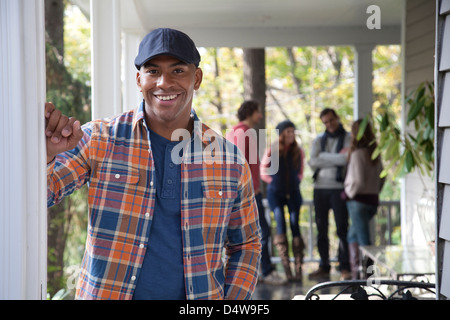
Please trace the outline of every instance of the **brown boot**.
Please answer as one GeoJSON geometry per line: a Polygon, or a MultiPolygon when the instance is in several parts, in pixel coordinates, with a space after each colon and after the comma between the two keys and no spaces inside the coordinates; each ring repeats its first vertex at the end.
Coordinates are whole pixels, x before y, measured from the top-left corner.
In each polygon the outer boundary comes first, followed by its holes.
{"type": "Polygon", "coordinates": [[[292,281],[293,277],[290,266],[290,262],[288,248],[288,243],[287,238],[285,234],[278,234],[274,236],[274,244],[277,250],[278,254],[281,259],[282,264],[288,281],[292,281]]]}
{"type": "Polygon", "coordinates": [[[302,267],[304,256],[304,252],[305,245],[302,238],[300,237],[294,237],[292,241],[293,251],[295,261],[294,266],[295,264],[295,275],[294,280],[297,281],[302,281],[302,267]]]}
{"type": "Polygon", "coordinates": [[[351,269],[351,272],[352,280],[358,280],[359,278],[359,268],[360,264],[359,257],[359,246],[357,242],[352,242],[354,243],[349,243],[349,257],[351,269]]]}

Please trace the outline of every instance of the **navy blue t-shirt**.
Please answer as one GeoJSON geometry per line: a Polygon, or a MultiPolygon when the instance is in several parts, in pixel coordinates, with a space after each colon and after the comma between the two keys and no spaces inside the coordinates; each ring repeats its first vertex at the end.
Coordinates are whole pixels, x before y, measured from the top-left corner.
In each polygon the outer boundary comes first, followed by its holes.
{"type": "Polygon", "coordinates": [[[172,142],[150,130],[150,138],[155,167],[156,198],[154,214],[150,231],[148,246],[141,271],[138,277],[133,299],[140,300],[161,300],[181,300],[186,299],[183,263],[183,252],[181,222],[181,166],[172,162],[171,157],[172,149],[180,142],[172,142]]]}

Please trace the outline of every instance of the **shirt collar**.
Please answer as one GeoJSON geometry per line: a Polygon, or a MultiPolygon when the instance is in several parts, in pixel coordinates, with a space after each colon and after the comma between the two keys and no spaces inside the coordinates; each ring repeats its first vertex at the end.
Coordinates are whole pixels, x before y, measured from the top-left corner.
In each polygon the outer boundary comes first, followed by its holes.
{"type": "MultiPolygon", "coordinates": [[[[206,144],[210,143],[211,139],[211,133],[208,127],[203,124],[200,120],[194,109],[191,110],[191,115],[194,119],[194,126],[193,133],[196,137],[200,138],[203,143],[206,144]]],[[[146,126],[145,123],[145,101],[142,101],[139,106],[135,110],[132,125],[133,131],[135,130],[137,125],[141,122],[142,125],[146,126]]]]}
{"type": "Polygon", "coordinates": [[[144,101],[142,101],[138,107],[135,110],[133,118],[132,126],[132,130],[134,131],[139,122],[140,122],[141,120],[143,125],[145,122],[144,103],[144,101]]]}

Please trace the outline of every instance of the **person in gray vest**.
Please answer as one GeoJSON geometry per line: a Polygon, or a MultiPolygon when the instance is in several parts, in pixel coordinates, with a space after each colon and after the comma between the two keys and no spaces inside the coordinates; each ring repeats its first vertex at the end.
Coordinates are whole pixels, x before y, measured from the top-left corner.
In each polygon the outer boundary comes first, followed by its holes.
{"type": "Polygon", "coordinates": [[[328,221],[329,209],[333,210],[339,242],[338,259],[342,281],[351,278],[347,237],[348,223],[348,214],[345,201],[341,197],[341,193],[344,189],[345,169],[351,136],[343,127],[338,116],[334,110],[330,108],[326,108],[320,114],[320,118],[326,129],[324,133],[315,138],[312,145],[309,164],[314,173],[314,194],[315,220],[318,233],[317,244],[320,257],[320,261],[319,268],[308,276],[310,280],[324,280],[329,279],[330,269],[329,249],[328,226],[328,221]]]}

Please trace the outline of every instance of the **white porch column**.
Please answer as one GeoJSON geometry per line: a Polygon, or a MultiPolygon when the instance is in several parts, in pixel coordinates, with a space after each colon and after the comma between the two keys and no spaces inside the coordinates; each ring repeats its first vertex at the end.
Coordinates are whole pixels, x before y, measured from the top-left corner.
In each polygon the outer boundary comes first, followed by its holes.
{"type": "Polygon", "coordinates": [[[121,112],[121,58],[120,23],[120,4],[118,0],[91,0],[90,6],[92,53],[92,119],[97,119],[112,116],[121,112]]]}
{"type": "Polygon", "coordinates": [[[373,78],[373,72],[372,51],[375,46],[370,44],[368,45],[355,45],[355,71],[354,112],[354,119],[362,118],[367,114],[372,114],[373,96],[372,82],[373,78]]]}
{"type": "Polygon", "coordinates": [[[45,77],[45,39],[44,0],[0,0],[0,151],[0,295],[0,299],[46,299],[47,230],[46,185],[46,153],[44,133],[45,77]]]}
{"type": "Polygon", "coordinates": [[[122,72],[123,86],[123,111],[127,111],[134,108],[142,101],[143,97],[141,93],[139,92],[136,81],[136,76],[137,70],[134,66],[134,62],[135,58],[138,53],[139,45],[143,37],[142,35],[136,32],[123,32],[123,41],[122,54],[123,62],[122,64],[123,68],[122,72]]]}

